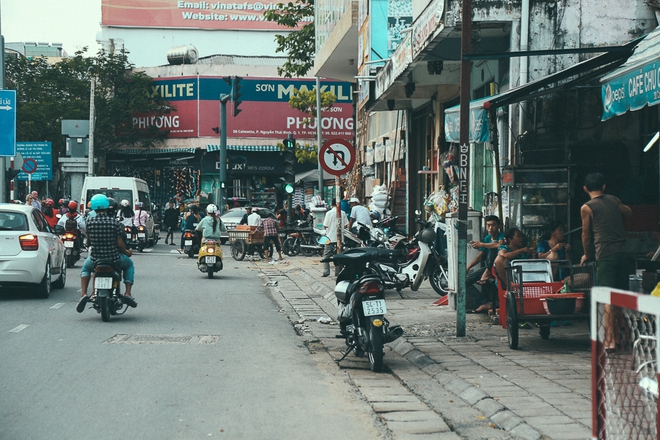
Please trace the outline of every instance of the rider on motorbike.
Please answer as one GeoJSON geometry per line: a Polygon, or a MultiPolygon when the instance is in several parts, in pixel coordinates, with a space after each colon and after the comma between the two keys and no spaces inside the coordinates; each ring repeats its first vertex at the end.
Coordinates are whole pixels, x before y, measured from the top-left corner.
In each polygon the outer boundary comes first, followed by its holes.
{"type": "MultiPolygon", "coordinates": [[[[194,231],[196,227],[196,222],[197,224],[201,221],[201,217],[199,213],[196,205],[191,205],[189,209],[190,211],[186,217],[185,217],[182,229],[183,232],[187,230],[194,231]]],[[[185,248],[184,247],[184,233],[181,234],[181,249],[185,248]]]]}
{"type": "Polygon", "coordinates": [[[137,226],[145,226],[145,241],[149,242],[148,241],[149,237],[148,236],[148,232],[146,229],[146,225],[148,218],[148,212],[143,210],[143,202],[138,202],[137,206],[138,210],[134,212],[133,223],[133,229],[136,234],[137,232],[137,226]]]}
{"type": "Polygon", "coordinates": [[[98,214],[88,222],[88,237],[92,247],[90,253],[82,267],[81,274],[81,296],[76,309],[80,314],[84,311],[86,303],[91,300],[87,293],[89,283],[95,262],[101,260],[111,261],[123,270],[126,289],[123,299],[125,303],[132,307],[138,306],[131,294],[132,287],[134,280],[134,266],[130,257],[132,252],[126,249],[123,240],[123,226],[114,218],[108,216],[107,210],[109,206],[108,198],[103,194],[96,194],[92,198],[90,207],[98,214]]]}
{"type": "Polygon", "coordinates": [[[202,232],[202,241],[207,239],[220,240],[221,236],[221,232],[226,232],[226,228],[219,217],[217,217],[217,206],[213,204],[209,204],[206,208],[207,216],[200,221],[194,230],[202,232]]]}
{"type": "Polygon", "coordinates": [[[86,235],[86,223],[84,218],[78,211],[78,203],[74,201],[70,201],[68,204],[68,212],[64,215],[62,215],[57,224],[61,225],[68,231],[76,233],[78,250],[81,248],[82,240],[82,235],[86,235]]]}

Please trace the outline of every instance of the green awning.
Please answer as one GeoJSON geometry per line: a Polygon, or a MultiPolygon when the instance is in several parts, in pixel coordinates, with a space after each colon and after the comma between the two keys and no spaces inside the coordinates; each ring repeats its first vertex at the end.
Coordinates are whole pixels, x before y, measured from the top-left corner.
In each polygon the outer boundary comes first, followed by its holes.
{"type": "MultiPolygon", "coordinates": [[[[238,151],[266,152],[282,151],[275,145],[227,145],[227,150],[238,151]]],[[[211,145],[207,145],[206,148],[208,152],[219,151],[221,145],[213,144],[211,145]]]]}
{"type": "Polygon", "coordinates": [[[195,153],[196,148],[157,148],[125,149],[111,150],[110,152],[114,154],[125,154],[129,155],[150,154],[162,154],[185,153],[195,153]]]}

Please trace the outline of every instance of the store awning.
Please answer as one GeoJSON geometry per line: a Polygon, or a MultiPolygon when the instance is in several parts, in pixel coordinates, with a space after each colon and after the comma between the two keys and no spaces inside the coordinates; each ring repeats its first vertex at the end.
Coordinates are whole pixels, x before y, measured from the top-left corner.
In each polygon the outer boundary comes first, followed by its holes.
{"type": "Polygon", "coordinates": [[[149,154],[147,155],[163,154],[190,153],[194,154],[197,148],[135,148],[133,149],[125,149],[111,150],[110,153],[117,154],[136,155],[149,154]]]}
{"type": "MultiPolygon", "coordinates": [[[[295,175],[295,183],[298,184],[302,182],[318,182],[318,172],[317,168],[312,170],[301,173],[295,175]]],[[[323,170],[323,181],[334,179],[336,177],[330,174],[323,170]]]]}
{"type": "Polygon", "coordinates": [[[601,89],[603,105],[602,121],[627,112],[638,110],[646,106],[651,106],[660,103],[660,26],[639,42],[633,53],[627,61],[617,69],[601,79],[601,89]]]}
{"type": "MultiPolygon", "coordinates": [[[[489,142],[488,120],[487,116],[488,110],[493,110],[514,103],[531,99],[593,79],[599,78],[620,66],[632,53],[639,40],[635,40],[613,50],[581,62],[563,70],[493,96],[478,99],[470,102],[470,142],[489,142]]],[[[459,122],[460,105],[456,105],[445,110],[445,130],[446,140],[450,142],[459,142],[459,122]]]]}
{"type": "MultiPolygon", "coordinates": [[[[238,151],[261,152],[272,152],[281,151],[280,148],[275,145],[227,145],[227,150],[238,151]]],[[[211,145],[207,145],[206,148],[208,152],[219,151],[221,145],[213,144],[211,145]]]]}

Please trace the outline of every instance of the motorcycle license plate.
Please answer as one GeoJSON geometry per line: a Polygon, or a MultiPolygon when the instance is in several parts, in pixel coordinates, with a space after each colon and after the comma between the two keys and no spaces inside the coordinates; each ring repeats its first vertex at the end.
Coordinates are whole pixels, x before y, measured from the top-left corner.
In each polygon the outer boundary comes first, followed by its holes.
{"type": "Polygon", "coordinates": [[[113,279],[108,277],[96,277],[94,283],[94,287],[97,289],[111,289],[112,287],[113,279]]]}
{"type": "Polygon", "coordinates": [[[145,238],[145,234],[143,233],[138,233],[138,238],[142,238],[143,239],[145,238]]]}
{"type": "Polygon", "coordinates": [[[65,248],[73,248],[74,246],[74,242],[72,241],[65,241],[64,244],[65,248]]]}
{"type": "Polygon", "coordinates": [[[216,260],[216,257],[214,256],[207,256],[206,259],[206,263],[209,264],[215,264],[216,260]]]}
{"type": "Polygon", "coordinates": [[[365,317],[366,316],[383,315],[387,313],[386,304],[384,299],[380,299],[376,300],[363,301],[362,304],[365,317]]]}
{"type": "Polygon", "coordinates": [[[185,240],[184,243],[185,246],[192,246],[193,241],[191,240],[185,240]]]}

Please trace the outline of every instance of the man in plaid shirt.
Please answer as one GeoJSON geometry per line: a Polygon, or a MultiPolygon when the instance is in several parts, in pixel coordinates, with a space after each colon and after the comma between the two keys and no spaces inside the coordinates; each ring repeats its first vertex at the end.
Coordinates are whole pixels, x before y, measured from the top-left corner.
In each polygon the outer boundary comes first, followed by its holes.
{"type": "Polygon", "coordinates": [[[138,306],[131,294],[132,287],[134,280],[134,266],[132,260],[129,258],[132,254],[131,250],[126,249],[123,240],[123,226],[115,219],[107,215],[108,201],[106,195],[98,194],[92,198],[92,207],[97,214],[87,222],[87,234],[91,247],[90,254],[83,265],[81,272],[81,288],[82,294],[77,307],[79,314],[84,311],[86,303],[90,301],[87,292],[91,275],[96,261],[111,261],[123,270],[126,289],[123,299],[125,303],[132,307],[138,306]]]}
{"type": "Polygon", "coordinates": [[[266,262],[269,262],[269,249],[270,241],[274,241],[273,242],[279,255],[279,260],[283,259],[281,251],[281,247],[279,235],[278,221],[274,217],[274,216],[271,212],[267,218],[263,219],[261,226],[264,231],[264,251],[266,262]]]}

